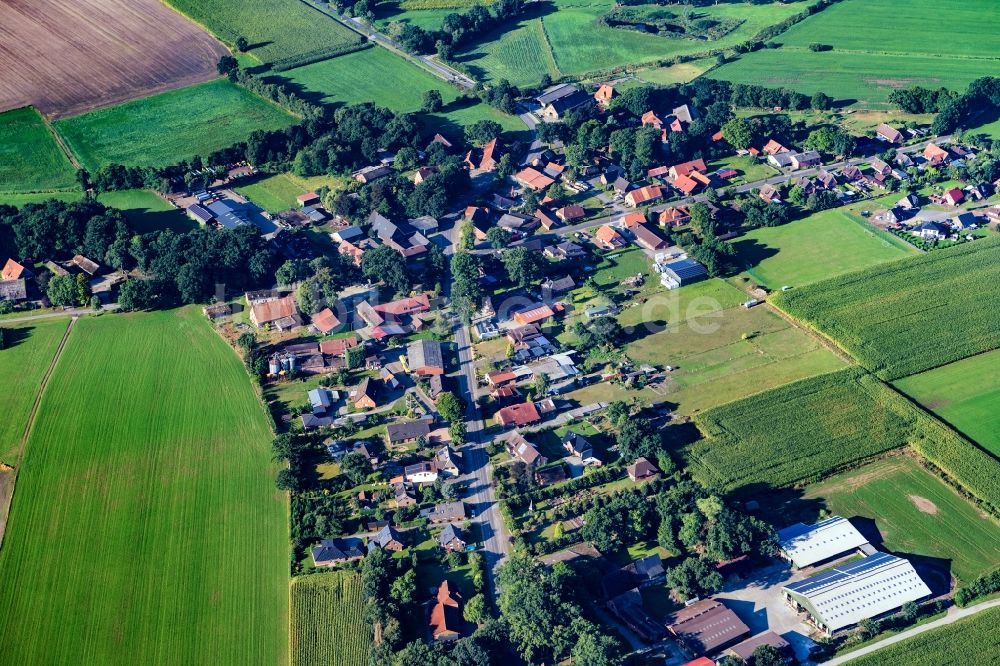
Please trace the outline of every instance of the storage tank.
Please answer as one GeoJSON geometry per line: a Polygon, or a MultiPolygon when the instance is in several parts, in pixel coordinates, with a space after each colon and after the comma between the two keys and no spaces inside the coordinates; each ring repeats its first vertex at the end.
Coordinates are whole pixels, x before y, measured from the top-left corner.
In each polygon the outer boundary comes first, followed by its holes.
{"type": "Polygon", "coordinates": [[[279,360],[277,356],[272,356],[269,360],[269,375],[277,375],[281,369],[281,365],[279,360]]]}

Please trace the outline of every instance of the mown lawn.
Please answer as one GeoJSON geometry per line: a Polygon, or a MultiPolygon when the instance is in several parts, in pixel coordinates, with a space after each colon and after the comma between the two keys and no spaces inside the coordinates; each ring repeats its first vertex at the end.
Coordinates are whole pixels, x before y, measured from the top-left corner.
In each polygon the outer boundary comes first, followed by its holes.
{"type": "Polygon", "coordinates": [[[82,319],[78,322],[50,382],[20,468],[17,490],[0,559],[0,578],[18,583],[0,586],[0,642],[19,664],[85,663],[90,664],[278,664],[287,663],[288,593],[287,502],[274,488],[268,423],[240,360],[211,329],[196,307],[176,311],[82,319]]]}
{"type": "Polygon", "coordinates": [[[176,208],[154,192],[147,190],[125,190],[101,193],[98,197],[99,202],[107,206],[123,210],[129,226],[136,233],[148,233],[154,231],[168,229],[180,233],[194,229],[199,225],[185,215],[182,210],[176,208]]]}
{"type": "Polygon", "coordinates": [[[751,230],[733,242],[738,262],[745,267],[745,275],[768,288],[777,289],[783,286],[800,286],[917,253],[915,249],[897,238],[859,221],[842,209],[830,209],[779,227],[765,227],[751,230]]]}
{"type": "MultiPolygon", "coordinates": [[[[881,537],[883,549],[905,556],[912,555],[940,560],[931,568],[952,574],[962,584],[967,584],[979,576],[993,570],[1000,561],[1000,523],[975,507],[909,456],[895,456],[828,479],[807,487],[803,495],[805,502],[816,500],[835,515],[872,520],[881,537]]],[[[863,527],[865,521],[854,521],[863,527]]]]}
{"type": "Polygon", "coordinates": [[[297,203],[296,198],[307,190],[286,174],[264,175],[244,185],[236,187],[236,191],[271,213],[277,213],[296,207],[297,203]]]}
{"type": "Polygon", "coordinates": [[[22,108],[0,113],[0,192],[18,192],[72,188],[76,186],[74,168],[57,144],[39,113],[34,108],[22,108]]]}
{"type": "Polygon", "coordinates": [[[5,204],[20,207],[30,203],[40,203],[52,199],[69,202],[82,200],[83,196],[82,191],[56,191],[54,192],[16,193],[0,193],[0,204],[5,204]]]}
{"type": "Polygon", "coordinates": [[[248,52],[262,62],[280,66],[303,59],[328,57],[356,47],[362,40],[361,36],[304,2],[297,0],[214,0],[210,3],[199,0],[166,0],[168,4],[206,28],[231,46],[242,36],[248,40],[250,48],[248,52]]]}
{"type": "Polygon", "coordinates": [[[381,47],[376,47],[282,72],[280,77],[302,87],[307,95],[312,93],[325,103],[357,104],[369,102],[400,112],[418,111],[422,107],[424,91],[434,89],[440,91],[445,105],[443,112],[433,116],[436,125],[450,131],[446,133],[457,138],[461,136],[461,127],[483,119],[489,119],[500,123],[507,131],[523,131],[525,127],[518,118],[504,114],[483,104],[457,100],[458,90],[415,65],[381,47]]]}
{"type": "Polygon", "coordinates": [[[712,72],[712,77],[738,82],[787,87],[809,94],[822,91],[836,98],[857,101],[860,105],[886,105],[888,95],[893,89],[917,85],[963,90],[974,78],[995,74],[1000,66],[1000,39],[990,23],[981,19],[997,8],[991,0],[916,0],[906,3],[906,12],[900,12],[898,3],[893,0],[846,0],[835,4],[797,24],[774,39],[783,46],[777,49],[764,49],[744,55],[712,72]],[[948,16],[948,40],[938,39],[941,16],[948,16]],[[811,43],[821,43],[833,46],[831,51],[813,52],[808,48],[811,43]]]}
{"type": "Polygon", "coordinates": [[[205,156],[214,151],[246,139],[253,130],[277,129],[292,124],[296,119],[278,107],[225,79],[221,79],[160,94],[58,121],[56,126],[80,161],[89,169],[94,170],[111,163],[133,166],[165,166],[200,155],[205,156]]]}
{"type": "Polygon", "coordinates": [[[291,648],[293,666],[328,666],[332,664],[347,666],[365,666],[368,662],[368,656],[373,637],[373,629],[362,620],[364,600],[360,574],[347,571],[336,571],[297,578],[291,584],[292,626],[291,648]]]}
{"type": "Polygon", "coordinates": [[[0,393],[0,411],[4,416],[0,421],[0,461],[10,464],[16,464],[20,457],[19,445],[42,379],[54,356],[59,343],[69,323],[68,318],[54,318],[19,324],[2,325],[8,346],[0,351],[0,381],[5,388],[0,393]]]}
{"type": "Polygon", "coordinates": [[[996,381],[1000,374],[1000,351],[993,351],[966,359],[896,381],[895,386],[949,423],[958,430],[1000,458],[1000,386],[996,381]]]}

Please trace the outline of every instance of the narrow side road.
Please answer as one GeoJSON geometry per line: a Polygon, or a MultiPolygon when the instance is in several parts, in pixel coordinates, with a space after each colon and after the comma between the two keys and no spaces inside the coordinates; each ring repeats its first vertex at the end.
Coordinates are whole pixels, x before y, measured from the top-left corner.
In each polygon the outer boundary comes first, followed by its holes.
{"type": "MultiPolygon", "coordinates": [[[[33,427],[38,410],[49,380],[56,366],[71,332],[79,317],[73,316],[65,332],[41,381],[17,448],[21,459],[23,459],[23,451],[33,427]]],[[[12,502],[16,481],[20,468],[20,464],[12,471],[0,472],[0,548],[2,548],[7,520],[12,502]]]]}

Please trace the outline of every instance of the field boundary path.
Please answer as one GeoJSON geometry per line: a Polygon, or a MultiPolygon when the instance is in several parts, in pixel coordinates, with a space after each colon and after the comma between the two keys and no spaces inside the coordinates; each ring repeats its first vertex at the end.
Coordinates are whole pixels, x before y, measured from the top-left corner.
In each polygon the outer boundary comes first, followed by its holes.
{"type": "Polygon", "coordinates": [[[56,130],[49,117],[44,114],[40,114],[48,131],[53,138],[57,145],[71,163],[75,169],[81,169],[82,165],[64,140],[60,133],[56,130]]]}
{"type": "MultiPolygon", "coordinates": [[[[38,389],[17,450],[22,453],[32,430],[38,410],[49,380],[61,356],[62,352],[79,316],[73,316],[42,378],[38,389]]],[[[0,547],[2,549],[8,516],[12,502],[18,474],[23,463],[23,454],[19,463],[13,471],[5,473],[0,479],[0,547]]]]}
{"type": "Polygon", "coordinates": [[[980,612],[1000,605],[1000,599],[995,599],[961,609],[953,606],[944,617],[908,630],[828,661],[822,662],[822,666],[838,666],[858,657],[866,655],[893,644],[903,641],[930,630],[951,624],[959,620],[976,614],[980,612]]]}

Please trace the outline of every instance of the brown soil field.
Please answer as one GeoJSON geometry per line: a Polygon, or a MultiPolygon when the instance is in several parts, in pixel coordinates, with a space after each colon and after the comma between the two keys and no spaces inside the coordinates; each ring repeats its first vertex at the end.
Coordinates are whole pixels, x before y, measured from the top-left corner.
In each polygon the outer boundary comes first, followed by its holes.
{"type": "Polygon", "coordinates": [[[215,77],[217,60],[228,52],[224,46],[199,27],[156,0],[1,0],[0,5],[0,99],[0,111],[32,104],[49,117],[63,117],[162,91],[196,83],[215,77]]]}

